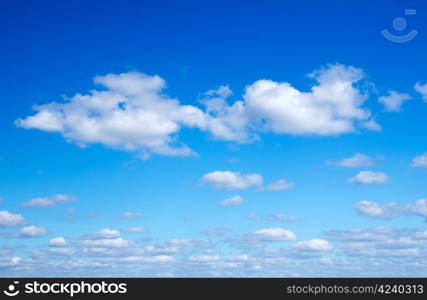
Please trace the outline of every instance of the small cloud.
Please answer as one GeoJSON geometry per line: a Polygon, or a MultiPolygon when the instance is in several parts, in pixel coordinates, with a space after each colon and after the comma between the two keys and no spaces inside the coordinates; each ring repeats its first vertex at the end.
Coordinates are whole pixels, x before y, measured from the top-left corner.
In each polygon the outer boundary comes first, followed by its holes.
{"type": "Polygon", "coordinates": [[[203,232],[205,235],[212,236],[223,236],[223,235],[232,231],[232,228],[228,227],[217,227],[219,228],[215,228],[208,230],[207,230],[203,232]]]}
{"type": "Polygon", "coordinates": [[[424,153],[418,156],[414,157],[410,165],[411,167],[418,168],[427,168],[427,152],[424,153]]]}
{"type": "Polygon", "coordinates": [[[300,220],[299,218],[295,216],[287,215],[279,213],[271,215],[270,214],[270,219],[277,221],[284,222],[296,222],[300,220]]]}
{"type": "Polygon", "coordinates": [[[280,179],[270,184],[266,187],[265,188],[261,188],[260,191],[278,191],[285,190],[289,189],[294,186],[294,184],[289,182],[285,179],[280,179]]]}
{"type": "Polygon", "coordinates": [[[142,219],[143,217],[144,216],[140,213],[136,213],[126,212],[117,217],[117,218],[121,220],[127,220],[142,219]]]}
{"type": "Polygon", "coordinates": [[[263,229],[256,231],[252,234],[251,235],[253,239],[261,241],[281,241],[296,240],[296,235],[291,231],[281,228],[277,227],[279,228],[271,228],[263,229]]]}
{"type": "Polygon", "coordinates": [[[47,233],[46,229],[42,227],[38,227],[33,225],[29,226],[27,226],[23,227],[19,233],[19,237],[26,238],[40,237],[46,235],[47,233]]]}
{"type": "Polygon", "coordinates": [[[108,239],[117,238],[120,236],[120,232],[117,230],[112,230],[108,228],[105,228],[95,233],[82,236],[81,239],[108,239]]]}
{"type": "Polygon", "coordinates": [[[131,227],[127,229],[126,228],[126,232],[131,233],[148,233],[148,230],[142,227],[131,227]]]}
{"type": "Polygon", "coordinates": [[[51,197],[47,197],[43,198],[44,197],[35,198],[26,202],[22,202],[19,206],[26,207],[50,207],[65,203],[75,202],[77,199],[75,196],[63,194],[58,194],[56,195],[51,197]]]}
{"type": "Polygon", "coordinates": [[[347,180],[352,183],[364,185],[379,184],[384,184],[388,182],[389,180],[389,176],[382,172],[365,171],[361,171],[357,175],[347,180]]]}
{"type": "Polygon", "coordinates": [[[19,214],[14,214],[7,211],[0,211],[0,227],[14,227],[24,225],[26,222],[23,216],[19,214]]]}
{"type": "Polygon", "coordinates": [[[422,94],[423,98],[424,101],[427,102],[427,83],[425,84],[421,84],[417,82],[414,87],[414,88],[418,93],[422,94]]]}
{"type": "Polygon", "coordinates": [[[90,218],[94,218],[100,215],[96,212],[91,212],[87,214],[87,217],[90,218]]]}
{"type": "Polygon", "coordinates": [[[348,158],[345,158],[335,162],[333,161],[327,161],[326,164],[341,167],[351,168],[364,167],[374,166],[377,162],[372,158],[368,156],[361,153],[357,153],[353,156],[348,158]]]}
{"type": "Polygon", "coordinates": [[[217,205],[223,207],[232,206],[236,206],[241,205],[244,201],[242,197],[238,195],[231,197],[217,203],[217,205]]]}
{"type": "Polygon", "coordinates": [[[357,202],[354,206],[357,212],[361,214],[372,218],[381,219],[390,219],[398,217],[404,215],[411,215],[418,216],[423,218],[427,218],[427,199],[419,199],[412,203],[403,204],[399,204],[395,202],[385,203],[367,201],[363,201],[357,202]]]}
{"type": "Polygon", "coordinates": [[[64,237],[55,237],[57,238],[53,238],[50,240],[48,245],[51,247],[60,247],[67,246],[68,244],[65,239],[64,237]]]}
{"type": "Polygon", "coordinates": [[[404,93],[398,93],[394,91],[390,90],[388,96],[385,96],[379,97],[378,102],[383,104],[384,106],[384,110],[388,112],[400,112],[402,106],[405,101],[410,100],[413,98],[409,95],[404,93]]]}
{"type": "Polygon", "coordinates": [[[263,179],[261,175],[254,173],[242,174],[237,172],[225,171],[215,171],[206,174],[201,178],[201,182],[207,184],[212,185],[214,188],[219,189],[233,190],[234,189],[246,189],[253,186],[258,187],[262,186],[263,179]]]}
{"type": "Polygon", "coordinates": [[[251,220],[261,220],[262,218],[261,216],[255,213],[251,213],[247,215],[246,214],[245,218],[251,220]]]}
{"type": "Polygon", "coordinates": [[[382,130],[382,129],[381,125],[377,123],[375,119],[369,119],[371,120],[364,121],[360,123],[360,126],[363,128],[373,131],[377,132],[381,132],[382,130]]]}

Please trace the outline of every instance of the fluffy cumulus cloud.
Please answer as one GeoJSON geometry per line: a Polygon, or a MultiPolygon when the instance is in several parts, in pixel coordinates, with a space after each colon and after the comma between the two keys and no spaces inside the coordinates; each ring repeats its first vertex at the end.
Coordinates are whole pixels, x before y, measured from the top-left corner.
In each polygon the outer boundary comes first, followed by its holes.
{"type": "Polygon", "coordinates": [[[228,98],[233,94],[228,86],[222,86],[217,89],[206,92],[199,102],[200,107],[181,104],[178,99],[169,97],[164,93],[165,81],[158,76],[151,76],[137,72],[96,76],[94,82],[102,87],[85,94],[77,94],[62,101],[34,106],[35,114],[15,120],[15,124],[20,127],[59,133],[67,140],[82,146],[98,143],[117,149],[135,152],[142,158],[147,158],[152,154],[175,156],[186,156],[194,154],[193,150],[178,140],[178,134],[183,127],[194,128],[210,133],[216,139],[242,143],[257,140],[259,133],[268,131],[278,134],[307,135],[336,135],[356,131],[357,126],[377,131],[380,128],[367,109],[362,107],[368,97],[356,86],[364,77],[362,70],[352,67],[337,64],[315,71],[310,75],[317,83],[308,91],[300,91],[287,82],[278,82],[270,80],[259,80],[247,86],[241,100],[229,103],[228,98]]]}
{"type": "Polygon", "coordinates": [[[357,202],[354,206],[357,212],[363,215],[374,218],[381,219],[389,219],[401,216],[402,215],[411,215],[418,216],[423,218],[427,218],[427,199],[419,199],[412,203],[403,204],[395,203],[396,202],[384,203],[367,201],[363,201],[357,202]]]}
{"type": "Polygon", "coordinates": [[[242,174],[237,172],[225,171],[213,171],[202,176],[201,181],[202,183],[211,185],[217,189],[226,189],[230,190],[235,189],[245,189],[253,186],[258,187],[262,186],[263,179],[261,175],[254,173],[242,174]]]}
{"type": "Polygon", "coordinates": [[[395,91],[390,90],[388,93],[390,94],[388,95],[379,97],[378,101],[384,105],[384,110],[390,112],[399,112],[402,110],[402,106],[404,102],[412,99],[411,96],[405,93],[399,93],[395,91]]]}
{"type": "Polygon", "coordinates": [[[0,211],[0,227],[12,227],[24,225],[26,222],[23,216],[19,214],[10,213],[9,211],[0,211]]]}
{"type": "Polygon", "coordinates": [[[223,207],[232,206],[236,206],[241,205],[244,201],[242,197],[238,195],[231,197],[217,203],[217,205],[223,207]]]}
{"type": "Polygon", "coordinates": [[[193,127],[204,127],[205,115],[200,109],[189,105],[181,105],[178,100],[169,97],[161,92],[165,87],[165,81],[158,76],[150,76],[137,72],[121,73],[95,77],[94,81],[106,89],[100,90],[92,90],[88,95],[77,94],[61,103],[55,102],[43,105],[35,106],[36,114],[16,121],[17,126],[25,128],[33,128],[45,131],[58,132],[68,140],[83,146],[88,144],[99,143],[122,150],[135,151],[146,157],[153,153],[165,155],[189,155],[193,152],[186,146],[178,143],[175,136],[180,130],[182,126],[193,127]]]}
{"type": "Polygon", "coordinates": [[[413,158],[412,163],[411,161],[411,166],[417,168],[427,168],[427,152],[413,158]]]}
{"type": "Polygon", "coordinates": [[[341,167],[351,168],[364,167],[374,166],[376,163],[374,159],[364,154],[360,153],[357,153],[353,156],[336,161],[327,161],[327,164],[336,166],[341,167]]]}
{"type": "Polygon", "coordinates": [[[388,183],[389,179],[388,175],[382,172],[365,171],[361,171],[353,177],[348,179],[348,181],[352,183],[364,185],[379,184],[383,184],[388,183]]]}
{"type": "Polygon", "coordinates": [[[54,206],[65,203],[73,202],[77,200],[75,196],[63,194],[58,194],[51,197],[43,197],[35,198],[25,202],[22,202],[20,205],[24,207],[49,207],[54,206]]]}
{"type": "Polygon", "coordinates": [[[38,227],[33,225],[29,226],[26,226],[21,229],[19,233],[19,236],[23,238],[30,238],[43,236],[47,234],[47,233],[46,229],[42,227],[38,227]]]}
{"type": "Polygon", "coordinates": [[[414,87],[417,92],[421,94],[425,102],[426,101],[427,103],[427,83],[425,84],[416,83],[415,87],[414,87]]]}
{"type": "Polygon", "coordinates": [[[355,131],[355,122],[368,121],[371,115],[369,111],[361,107],[367,98],[355,85],[364,77],[362,70],[342,65],[333,65],[316,71],[310,75],[318,82],[307,92],[300,91],[287,82],[277,82],[270,80],[259,80],[247,87],[244,97],[247,110],[260,125],[263,129],[280,134],[307,135],[336,135],[355,131]]]}
{"type": "Polygon", "coordinates": [[[105,248],[128,248],[133,246],[134,244],[133,242],[126,240],[120,237],[120,232],[116,230],[113,230],[106,228],[92,234],[83,235],[77,242],[77,245],[81,247],[93,247],[101,250],[105,248]]]}

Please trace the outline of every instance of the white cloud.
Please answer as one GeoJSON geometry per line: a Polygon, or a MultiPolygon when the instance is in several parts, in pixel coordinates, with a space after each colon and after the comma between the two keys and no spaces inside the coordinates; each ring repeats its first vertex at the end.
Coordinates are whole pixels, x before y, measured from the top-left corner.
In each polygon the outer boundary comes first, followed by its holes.
{"type": "Polygon", "coordinates": [[[144,216],[140,213],[136,213],[126,212],[117,217],[120,219],[123,220],[142,219],[143,217],[144,216]]]}
{"type": "Polygon", "coordinates": [[[422,94],[424,101],[426,101],[427,103],[427,83],[425,84],[416,83],[414,89],[415,87],[415,89],[418,93],[422,94]]]}
{"type": "Polygon", "coordinates": [[[295,216],[287,215],[279,213],[278,213],[270,216],[271,219],[276,221],[285,222],[294,222],[299,221],[299,218],[295,216]]]}
{"type": "Polygon", "coordinates": [[[146,263],[170,263],[175,261],[175,260],[172,256],[164,255],[159,255],[150,257],[133,256],[125,257],[119,260],[126,263],[139,263],[137,262],[146,263]]]}
{"type": "Polygon", "coordinates": [[[205,255],[201,256],[191,256],[187,259],[192,262],[203,263],[207,263],[214,262],[220,260],[220,257],[215,255],[205,255]]]}
{"type": "Polygon", "coordinates": [[[420,168],[427,168],[427,152],[415,157],[414,157],[411,163],[412,168],[413,167],[420,168]]]}
{"type": "Polygon", "coordinates": [[[330,251],[334,248],[332,246],[328,241],[320,239],[313,239],[311,240],[298,242],[293,245],[293,248],[300,250],[309,251],[319,251],[324,252],[330,251]]]}
{"type": "Polygon", "coordinates": [[[270,80],[259,80],[247,87],[244,97],[247,110],[252,114],[255,119],[261,121],[263,129],[280,134],[307,135],[336,135],[355,131],[354,121],[367,121],[371,115],[369,111],[361,108],[367,97],[360,92],[354,85],[364,77],[363,72],[359,69],[342,65],[332,65],[314,72],[310,76],[316,80],[318,84],[312,87],[310,92],[300,91],[287,82],[277,82],[270,80]]]}
{"type": "Polygon", "coordinates": [[[87,247],[91,247],[112,248],[125,248],[134,246],[135,245],[131,242],[118,237],[119,238],[109,238],[89,239],[85,239],[78,241],[77,245],[80,246],[87,247]]]}
{"type": "Polygon", "coordinates": [[[261,175],[255,173],[243,174],[237,172],[225,171],[215,171],[202,175],[201,182],[211,185],[218,189],[230,189],[228,190],[237,189],[244,189],[248,188],[252,186],[258,186],[258,187],[262,185],[263,179],[261,175]]]}
{"type": "Polygon", "coordinates": [[[158,76],[151,76],[136,72],[98,76],[93,80],[105,89],[92,90],[87,94],[77,94],[63,101],[34,106],[35,114],[15,120],[15,124],[19,127],[59,133],[67,140],[81,146],[97,143],[116,149],[135,152],[142,158],[147,158],[152,154],[175,156],[187,156],[195,153],[187,146],[179,142],[177,138],[182,127],[195,128],[208,132],[216,139],[245,143],[257,140],[259,132],[269,131],[278,134],[307,135],[336,135],[356,131],[357,126],[379,131],[380,126],[371,117],[371,112],[362,107],[367,97],[356,85],[364,76],[362,70],[352,67],[336,64],[313,72],[310,76],[318,82],[307,92],[294,88],[290,83],[261,79],[247,86],[242,99],[229,104],[226,99],[233,94],[228,86],[222,86],[215,90],[207,91],[199,102],[204,106],[204,110],[192,105],[182,105],[179,101],[164,94],[165,81],[158,76]]]}
{"type": "Polygon", "coordinates": [[[375,202],[365,201],[361,201],[357,203],[356,203],[354,207],[361,214],[371,217],[375,218],[388,219],[395,217],[400,214],[398,209],[399,207],[397,203],[392,203],[384,204],[375,202]]]}
{"type": "Polygon", "coordinates": [[[148,230],[142,227],[130,227],[132,228],[128,228],[126,231],[126,232],[131,233],[147,233],[148,231],[148,230]]]}
{"type": "Polygon", "coordinates": [[[0,227],[12,227],[24,225],[26,222],[22,215],[18,214],[14,214],[7,211],[0,211],[0,227]]]}
{"type": "Polygon", "coordinates": [[[397,93],[396,91],[390,90],[388,96],[383,96],[379,97],[378,101],[384,105],[384,107],[385,111],[392,112],[400,112],[402,108],[401,108],[404,102],[408,100],[411,100],[412,98],[411,96],[405,93],[397,93]]]}
{"type": "Polygon", "coordinates": [[[84,235],[82,238],[83,239],[110,239],[117,238],[120,236],[120,232],[118,230],[114,230],[106,228],[103,229],[93,234],[84,235]]]}
{"type": "Polygon", "coordinates": [[[373,166],[376,164],[375,160],[368,156],[361,153],[357,153],[353,156],[348,158],[345,158],[335,162],[332,162],[328,161],[327,164],[330,164],[335,165],[341,167],[353,168],[360,167],[364,167],[373,166]]]}
{"type": "Polygon", "coordinates": [[[19,236],[24,238],[31,237],[38,237],[46,235],[47,233],[46,229],[42,227],[37,227],[33,225],[29,226],[26,226],[21,229],[19,233],[19,236]]]}
{"type": "Polygon", "coordinates": [[[276,181],[271,183],[264,188],[260,188],[261,191],[278,191],[285,190],[289,189],[294,186],[294,184],[290,182],[289,182],[285,179],[280,179],[276,181]]]}
{"type": "Polygon", "coordinates": [[[212,236],[221,236],[227,233],[232,231],[232,228],[228,227],[217,227],[219,228],[215,228],[207,230],[203,232],[205,235],[212,236]]]}
{"type": "Polygon", "coordinates": [[[388,182],[389,180],[389,176],[382,172],[364,171],[362,171],[353,177],[349,179],[349,182],[365,185],[376,184],[383,184],[388,182]]]}
{"type": "Polygon", "coordinates": [[[33,107],[37,114],[16,120],[16,125],[25,128],[32,128],[59,133],[65,138],[80,145],[99,143],[118,149],[137,152],[146,157],[153,153],[157,154],[186,156],[194,153],[187,146],[177,143],[175,136],[180,130],[182,126],[193,127],[205,127],[206,115],[199,109],[190,105],[181,105],[179,101],[169,97],[162,93],[165,86],[164,80],[158,76],[150,76],[137,72],[121,73],[95,77],[94,82],[102,86],[107,90],[93,90],[87,95],[77,94],[62,103],[53,102],[48,104],[33,107]]]}
{"type": "Polygon", "coordinates": [[[389,219],[401,216],[402,215],[413,215],[422,217],[427,219],[427,199],[419,199],[412,203],[403,204],[399,204],[394,202],[386,203],[373,202],[367,201],[363,201],[357,202],[354,207],[358,213],[374,218],[383,219],[389,219]]]}
{"type": "Polygon", "coordinates": [[[382,126],[376,122],[377,121],[373,118],[370,119],[366,121],[361,122],[360,125],[361,127],[366,129],[369,130],[378,132],[382,131],[382,126]]]}
{"type": "Polygon", "coordinates": [[[75,250],[71,248],[53,247],[47,250],[48,253],[50,254],[62,256],[71,256],[75,254],[75,250]]]}
{"type": "Polygon", "coordinates": [[[296,239],[296,235],[292,232],[288,230],[286,230],[282,228],[270,228],[266,229],[262,229],[254,232],[252,235],[256,240],[267,241],[283,241],[294,240],[296,239]]]}
{"type": "Polygon", "coordinates": [[[261,216],[255,213],[251,213],[247,215],[246,218],[250,220],[261,220],[262,218],[261,216]]]}
{"type": "Polygon", "coordinates": [[[67,242],[64,237],[55,237],[57,238],[52,238],[49,242],[49,246],[54,247],[60,247],[67,246],[68,243],[67,242]]]}
{"type": "Polygon", "coordinates": [[[241,205],[244,201],[242,197],[238,195],[231,197],[217,203],[219,207],[220,206],[223,207],[232,206],[236,206],[241,205]]]}
{"type": "Polygon", "coordinates": [[[60,204],[72,202],[76,201],[77,199],[75,196],[63,194],[58,194],[51,197],[43,197],[35,198],[26,202],[22,202],[20,205],[24,207],[49,207],[54,206],[60,204]]]}

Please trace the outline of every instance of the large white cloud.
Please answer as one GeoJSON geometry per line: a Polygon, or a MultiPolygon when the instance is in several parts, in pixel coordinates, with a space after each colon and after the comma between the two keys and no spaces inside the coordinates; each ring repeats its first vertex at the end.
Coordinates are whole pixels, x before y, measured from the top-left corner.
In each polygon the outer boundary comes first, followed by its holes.
{"type": "Polygon", "coordinates": [[[82,146],[95,143],[99,143],[113,148],[136,152],[143,158],[147,158],[151,154],[187,156],[195,153],[187,146],[179,142],[177,136],[182,127],[195,128],[208,132],[216,139],[240,142],[249,142],[258,139],[259,132],[270,131],[277,134],[310,135],[336,135],[355,131],[358,126],[379,131],[379,126],[371,117],[371,113],[362,107],[367,97],[356,85],[364,76],[360,69],[337,64],[315,71],[310,76],[318,82],[308,91],[300,91],[287,82],[277,82],[270,80],[259,80],[247,86],[243,98],[228,104],[227,98],[233,94],[227,85],[214,90],[207,91],[199,102],[204,109],[191,105],[183,105],[179,101],[164,94],[165,81],[158,76],[151,76],[136,72],[98,76],[93,81],[105,89],[93,90],[86,94],[77,94],[63,101],[34,106],[35,114],[15,120],[15,124],[20,127],[58,133],[68,140],[82,146]]]}
{"type": "Polygon", "coordinates": [[[213,171],[202,176],[201,181],[206,184],[209,184],[218,189],[230,189],[228,190],[237,189],[245,189],[254,186],[260,187],[262,185],[263,179],[261,175],[255,173],[243,174],[237,172],[227,171],[213,171]]]}
{"type": "Polygon", "coordinates": [[[336,135],[355,131],[354,121],[368,121],[371,113],[361,107],[368,97],[353,85],[363,78],[363,72],[359,69],[342,65],[333,65],[326,68],[315,71],[311,75],[317,82],[309,92],[300,91],[287,82],[277,82],[270,80],[259,80],[247,87],[244,97],[247,109],[253,118],[259,121],[261,126],[266,130],[281,134],[308,135],[336,135]]]}
{"type": "Polygon", "coordinates": [[[0,227],[12,227],[24,225],[26,222],[23,216],[19,214],[14,214],[7,211],[0,211],[0,227]]]}
{"type": "Polygon", "coordinates": [[[376,184],[383,184],[388,183],[389,179],[388,175],[382,172],[365,171],[361,171],[353,177],[349,179],[349,183],[350,182],[357,184],[365,185],[376,184]]]}
{"type": "Polygon", "coordinates": [[[81,145],[100,143],[114,148],[138,152],[145,157],[151,153],[167,155],[189,155],[193,153],[187,146],[177,144],[174,135],[178,133],[182,126],[195,127],[205,127],[205,115],[200,109],[189,105],[181,105],[179,101],[162,94],[165,84],[164,80],[157,76],[150,76],[137,72],[121,73],[95,77],[95,83],[102,85],[107,90],[93,90],[87,95],[77,94],[70,98],[64,103],[53,102],[45,105],[35,106],[36,114],[25,118],[16,120],[17,125],[24,128],[32,128],[59,133],[69,140],[81,145]]]}
{"type": "Polygon", "coordinates": [[[22,202],[20,205],[24,207],[49,207],[64,203],[67,203],[76,201],[77,199],[75,196],[63,194],[58,194],[51,197],[43,197],[35,198],[25,202],[22,202]]]}
{"type": "Polygon", "coordinates": [[[425,218],[427,218],[427,199],[419,199],[412,203],[400,204],[395,202],[385,203],[367,201],[363,201],[357,202],[354,207],[358,213],[374,218],[383,219],[389,219],[397,217],[403,215],[413,215],[425,218]]]}

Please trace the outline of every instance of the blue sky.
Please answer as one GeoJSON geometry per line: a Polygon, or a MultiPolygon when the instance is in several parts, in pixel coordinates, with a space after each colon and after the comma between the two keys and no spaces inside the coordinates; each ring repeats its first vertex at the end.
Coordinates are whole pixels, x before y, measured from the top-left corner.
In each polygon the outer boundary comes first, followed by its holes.
{"type": "Polygon", "coordinates": [[[2,99],[0,113],[0,207],[0,276],[396,276],[424,276],[427,263],[427,196],[424,189],[427,173],[426,115],[427,111],[426,6],[422,1],[335,1],[154,1],[4,1],[0,1],[2,99]],[[405,43],[394,43],[380,34],[385,29],[398,36],[417,29],[418,35],[405,43]],[[405,19],[408,27],[400,32],[392,27],[397,16],[405,19]],[[405,9],[416,9],[416,15],[405,14],[405,9]]]}

